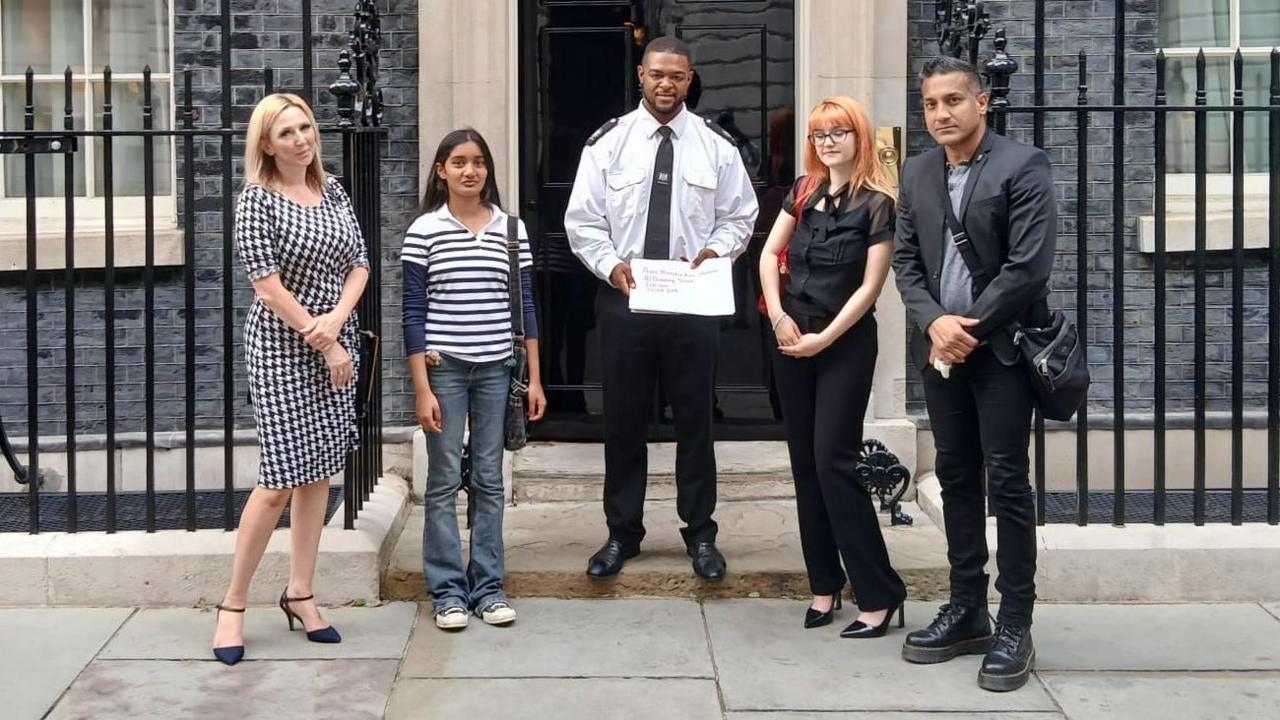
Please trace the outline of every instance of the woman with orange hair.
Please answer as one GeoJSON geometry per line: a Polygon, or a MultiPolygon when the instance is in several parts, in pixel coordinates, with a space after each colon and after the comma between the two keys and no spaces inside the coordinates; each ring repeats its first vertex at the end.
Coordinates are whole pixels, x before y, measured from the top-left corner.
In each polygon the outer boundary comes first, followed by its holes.
{"type": "Polygon", "coordinates": [[[876,158],[871,124],[859,103],[847,97],[827,97],[809,115],[804,158],[805,175],[795,181],[761,253],[760,272],[763,294],[778,347],[773,359],[794,480],[802,549],[814,598],[803,620],[806,628],[830,625],[847,578],[852,587],[861,614],[840,633],[843,638],[883,637],[896,610],[901,628],[906,587],[891,565],[871,498],[855,476],[863,438],[863,419],[869,400],[877,351],[877,330],[873,310],[889,270],[895,222],[894,191],[876,158]],[[783,289],[780,265],[786,266],[788,279],[783,289]]]}

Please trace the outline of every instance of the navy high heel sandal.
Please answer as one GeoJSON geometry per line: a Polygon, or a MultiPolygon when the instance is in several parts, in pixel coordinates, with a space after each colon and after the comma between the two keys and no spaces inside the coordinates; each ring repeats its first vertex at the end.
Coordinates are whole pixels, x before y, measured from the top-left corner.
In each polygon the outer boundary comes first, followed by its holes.
{"type": "MultiPolygon", "coordinates": [[[[292,602],[300,602],[314,599],[313,594],[305,597],[293,598],[287,597],[287,586],[280,597],[279,606],[287,617],[290,631],[294,630],[294,620],[305,627],[301,617],[289,609],[288,604],[292,602]]],[[[337,630],[331,626],[306,632],[307,639],[312,642],[333,644],[341,642],[341,637],[337,630]]]]}
{"type": "MultiPolygon", "coordinates": [[[[213,653],[216,659],[227,665],[235,665],[243,659],[245,649],[243,645],[217,648],[213,648],[213,653]]],[[[219,614],[222,611],[237,613],[244,613],[247,608],[230,608],[219,604],[215,606],[219,614]]]]}

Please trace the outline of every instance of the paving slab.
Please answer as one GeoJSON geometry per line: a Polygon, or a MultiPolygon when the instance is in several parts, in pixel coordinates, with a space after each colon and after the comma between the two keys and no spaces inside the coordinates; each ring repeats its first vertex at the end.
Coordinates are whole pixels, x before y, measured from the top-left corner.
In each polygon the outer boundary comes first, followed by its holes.
{"type": "Polygon", "coordinates": [[[0,609],[0,658],[5,663],[0,671],[0,695],[5,718],[41,718],[132,613],[131,609],[32,609],[0,609]]]}
{"type": "MultiPolygon", "coordinates": [[[[1038,683],[1032,682],[1018,692],[994,694],[982,690],[975,685],[981,657],[969,656],[938,665],[910,665],[899,656],[905,631],[895,629],[887,637],[871,640],[840,639],[839,630],[857,616],[851,608],[840,612],[832,626],[814,630],[801,629],[805,601],[756,600],[718,600],[706,602],[705,612],[726,709],[734,711],[822,711],[939,712],[1056,711],[1056,706],[1038,683]]],[[[937,610],[932,603],[907,603],[907,632],[927,625],[937,610]]]]}
{"type": "Polygon", "coordinates": [[[401,678],[619,677],[624,678],[667,677],[714,678],[700,606],[689,599],[623,599],[577,600],[526,599],[513,602],[520,616],[513,626],[491,628],[473,617],[470,626],[462,632],[447,632],[435,629],[429,606],[423,606],[401,670],[401,678]]]}
{"type": "Polygon", "coordinates": [[[723,718],[727,720],[877,720],[881,719],[894,720],[1066,720],[1066,716],[1058,712],[893,712],[892,716],[875,711],[868,712],[731,712],[723,718]]]}
{"type": "Polygon", "coordinates": [[[1280,624],[1258,604],[1114,605],[1063,605],[1041,604],[1036,607],[1033,634],[1037,651],[1037,670],[1189,671],[1256,670],[1280,670],[1280,624]]]}
{"type": "Polygon", "coordinates": [[[1066,716],[1058,712],[1001,712],[997,713],[909,712],[897,712],[887,715],[874,712],[731,712],[726,715],[726,720],[870,720],[884,718],[888,720],[1066,720],[1066,716]]]}
{"type": "MultiPolygon", "coordinates": [[[[322,608],[323,615],[343,635],[343,642],[336,644],[310,643],[300,629],[290,632],[284,614],[276,607],[250,607],[245,617],[246,656],[253,659],[398,659],[403,655],[417,614],[417,606],[412,603],[393,603],[377,607],[322,608]]],[[[210,644],[215,623],[215,612],[210,609],[176,608],[142,609],[128,621],[100,655],[101,659],[178,660],[203,660],[211,658],[210,644]]]]}
{"type": "MultiPolygon", "coordinates": [[[[681,524],[673,502],[657,501],[646,503],[645,519],[648,532],[640,556],[629,561],[618,577],[596,581],[585,576],[587,560],[606,539],[603,513],[598,503],[540,503],[506,508],[504,520],[506,551],[506,588],[511,595],[530,597],[693,596],[702,597],[791,597],[808,595],[808,584],[799,543],[794,500],[720,502],[715,515],[720,527],[718,544],[727,558],[729,574],[724,581],[710,584],[693,575],[678,528],[681,524]]],[[[925,514],[908,502],[903,509],[915,517],[915,525],[891,527],[887,515],[879,514],[891,559],[907,583],[912,599],[943,599],[949,594],[945,537],[925,514]]],[[[427,601],[422,574],[421,545],[423,522],[422,507],[415,507],[383,577],[383,597],[405,600],[427,601]]]]}
{"type": "Polygon", "coordinates": [[[1116,718],[1176,718],[1180,720],[1217,720],[1230,719],[1249,720],[1280,717],[1280,673],[1134,674],[1086,673],[1043,673],[1040,678],[1071,720],[1112,720],[1116,718]]]}
{"type": "Polygon", "coordinates": [[[655,718],[678,718],[682,720],[720,720],[722,716],[714,682],[710,680],[675,679],[458,679],[452,680],[401,680],[396,683],[385,720],[420,720],[424,718],[483,718],[487,720],[545,720],[550,717],[565,720],[651,720],[655,718]]]}
{"type": "Polygon", "coordinates": [[[1280,602],[1273,603],[1264,603],[1263,606],[1273,617],[1280,621],[1280,602]]]}
{"type": "Polygon", "coordinates": [[[381,720],[392,688],[398,661],[384,660],[281,661],[271,662],[245,661],[231,668],[214,661],[173,661],[99,660],[89,665],[46,720],[171,720],[175,718],[242,718],[258,720],[308,719],[381,720]]]}

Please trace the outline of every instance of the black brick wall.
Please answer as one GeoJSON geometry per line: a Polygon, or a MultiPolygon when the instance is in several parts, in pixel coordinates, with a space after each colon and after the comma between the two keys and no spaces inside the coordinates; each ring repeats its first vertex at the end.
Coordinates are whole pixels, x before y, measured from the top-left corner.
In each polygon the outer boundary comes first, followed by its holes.
{"type": "MultiPolygon", "coordinates": [[[[382,69],[388,139],[380,172],[383,192],[383,366],[387,425],[413,424],[412,398],[404,368],[399,327],[399,243],[417,202],[417,0],[379,0],[384,34],[382,69]]],[[[1128,320],[1124,391],[1129,411],[1149,410],[1154,390],[1152,356],[1152,257],[1136,252],[1136,217],[1151,212],[1153,185],[1152,117],[1135,113],[1126,123],[1125,314],[1128,320]]],[[[220,143],[210,137],[196,143],[198,427],[221,427],[222,254],[220,143]]],[[[232,0],[232,97],[234,126],[242,128],[261,92],[264,65],[276,68],[276,88],[297,89],[302,86],[299,0],[232,0]]],[[[1112,407],[1112,353],[1111,114],[1091,115],[1089,223],[1089,336],[1095,383],[1092,402],[1097,409],[1112,407]]],[[[1110,103],[1112,89],[1114,0],[1048,0],[1047,13],[1046,84],[1050,105],[1074,105],[1079,49],[1088,51],[1091,102],[1110,103]]],[[[191,67],[199,127],[216,128],[221,121],[220,21],[218,0],[175,0],[174,72],[191,67]]],[[[157,270],[155,373],[158,429],[181,429],[184,400],[183,296],[181,267],[157,270]]],[[[105,411],[102,271],[81,271],[77,280],[77,431],[103,432],[105,411]]],[[[116,312],[118,432],[141,430],[143,414],[143,295],[140,270],[128,269],[117,273],[116,312]]],[[[1046,144],[1058,180],[1060,225],[1053,302],[1063,309],[1075,307],[1076,144],[1074,114],[1058,114],[1046,121],[1046,144]]],[[[42,433],[65,432],[64,286],[61,273],[42,273],[38,296],[40,412],[42,433]]],[[[24,435],[27,416],[24,276],[20,273],[0,273],[0,411],[12,435],[24,435]]],[[[1169,256],[1169,402],[1171,411],[1192,408],[1192,279],[1189,256],[1169,256]]],[[[1226,409],[1230,395],[1230,254],[1212,253],[1208,278],[1208,397],[1210,409],[1226,409]]],[[[346,44],[351,22],[351,0],[314,0],[316,109],[322,126],[333,124],[335,105],[325,88],[335,78],[337,51],[346,44]]],[[[1267,318],[1262,252],[1250,252],[1246,280],[1246,396],[1252,406],[1260,405],[1265,394],[1267,318]]],[[[1148,104],[1153,94],[1157,0],[1127,0],[1126,54],[1128,98],[1148,104]]],[[[1011,53],[1023,64],[1010,95],[1015,106],[1031,104],[1034,3],[1029,0],[990,0],[987,5],[996,23],[1007,28],[1011,53]]],[[[931,0],[909,0],[909,61],[912,74],[935,50],[931,0]]],[[[918,82],[908,80],[908,152],[916,153],[930,145],[919,108],[918,82]]],[[[233,326],[237,340],[251,293],[236,263],[233,326]]],[[[251,425],[237,344],[238,426],[251,425]]],[[[1012,136],[1030,142],[1030,117],[1015,114],[1010,123],[1012,136]]],[[[909,408],[922,413],[922,397],[914,371],[909,371],[909,408]]],[[[237,142],[233,152],[239,189],[241,146],[237,142]]],[[[339,150],[331,141],[326,154],[336,164],[339,150]]]]}
{"type": "MultiPolygon", "coordinates": [[[[1045,3],[1046,24],[1045,65],[1046,105],[1067,107],[1076,105],[1080,49],[1087,52],[1089,102],[1100,105],[1111,104],[1114,84],[1115,2],[1125,2],[1125,86],[1128,103],[1150,105],[1154,99],[1159,0],[1050,0],[1045,3]]],[[[1150,113],[1129,113],[1124,124],[1124,264],[1125,370],[1123,384],[1126,412],[1149,412],[1154,405],[1154,256],[1137,252],[1137,216],[1153,214],[1154,191],[1154,119],[1150,113]]],[[[1092,372],[1091,407],[1101,411],[1114,409],[1113,352],[1114,293],[1112,141],[1115,125],[1112,113],[1091,113],[1088,135],[1089,175],[1087,204],[1089,355],[1092,372]]],[[[1076,307],[1077,249],[1077,136],[1075,112],[1049,114],[1045,123],[1045,147],[1053,164],[1059,200],[1059,231],[1051,303],[1070,312],[1076,307]]],[[[1168,255],[1167,296],[1167,399],[1171,413],[1194,408],[1193,280],[1191,254],[1168,255]]],[[[1209,253],[1207,280],[1207,403],[1210,410],[1229,410],[1231,393],[1231,253],[1209,253]]],[[[1267,332],[1265,251],[1248,251],[1245,278],[1245,394],[1247,407],[1265,407],[1267,332]]],[[[1006,27],[1010,53],[1022,66],[1011,82],[1013,107],[1033,105],[1035,4],[1029,0],[989,0],[986,4],[995,26],[1006,27]]],[[[908,153],[915,154],[933,145],[924,127],[917,75],[924,61],[937,53],[932,0],[909,1],[908,153]]],[[[1014,113],[1009,120],[1010,136],[1031,144],[1031,115],[1014,113]]],[[[908,370],[908,411],[923,414],[923,395],[916,371],[908,370]]],[[[990,40],[983,42],[983,60],[990,52],[990,40]]]]}
{"type": "MultiPolygon", "coordinates": [[[[381,167],[383,296],[385,311],[383,356],[388,378],[387,423],[405,424],[413,405],[396,391],[404,388],[399,318],[399,239],[411,220],[417,192],[417,0],[379,0],[383,34],[380,81],[386,104],[384,124],[388,129],[381,167]]],[[[196,215],[197,428],[222,427],[222,247],[222,201],[225,194],[239,192],[244,147],[238,139],[233,145],[234,188],[223,188],[221,140],[205,135],[195,143],[196,215]]],[[[275,68],[275,89],[298,91],[303,87],[302,29],[299,0],[232,0],[232,121],[241,131],[262,92],[265,65],[275,68]]],[[[221,21],[218,0],[175,0],[173,38],[176,107],[183,106],[181,69],[191,67],[197,128],[219,128],[221,121],[221,21]]],[[[156,428],[161,431],[183,429],[185,400],[185,320],[182,267],[157,269],[155,291],[156,428]]],[[[105,431],[104,278],[101,270],[78,272],[76,306],[77,430],[88,434],[105,431]]],[[[144,305],[141,269],[118,270],[116,281],[116,405],[118,433],[142,430],[144,419],[144,305]]],[[[40,428],[42,433],[66,432],[64,281],[61,272],[42,273],[38,297],[40,428]]],[[[11,435],[25,436],[28,415],[25,332],[27,307],[23,273],[0,273],[0,392],[0,411],[11,435]]],[[[336,103],[326,88],[337,76],[337,53],[349,43],[353,0],[314,0],[314,105],[321,128],[336,124],[336,103]]],[[[246,398],[240,337],[244,314],[253,295],[238,261],[233,265],[237,427],[252,426],[252,413],[246,398]]],[[[341,152],[337,136],[326,136],[325,157],[332,172],[338,170],[341,152]]],[[[180,194],[186,169],[179,164],[177,188],[180,194]]],[[[175,154],[181,162],[183,147],[179,141],[175,154]]]]}

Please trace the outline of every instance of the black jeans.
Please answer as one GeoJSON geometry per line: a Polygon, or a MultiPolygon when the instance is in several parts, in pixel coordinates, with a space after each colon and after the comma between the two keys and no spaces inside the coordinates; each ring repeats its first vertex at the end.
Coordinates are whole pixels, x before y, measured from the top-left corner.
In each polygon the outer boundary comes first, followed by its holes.
{"type": "Polygon", "coordinates": [[[634,314],[629,311],[626,298],[618,291],[603,285],[597,295],[596,308],[602,364],[606,472],[603,505],[611,538],[636,547],[644,537],[643,508],[648,472],[647,432],[655,410],[655,387],[659,374],[672,411],[677,437],[676,483],[678,513],[685,526],[681,531],[686,545],[715,541],[717,526],[712,517],[716,502],[716,467],[712,439],[714,374],[719,336],[719,318],[678,315],[634,314]]]}
{"type": "Polygon", "coordinates": [[[982,472],[985,464],[987,493],[997,527],[997,589],[1001,595],[999,622],[1030,626],[1035,596],[1036,547],[1034,501],[1029,475],[1028,445],[1034,397],[1027,371],[1022,365],[1004,366],[986,347],[979,347],[945,379],[931,367],[923,372],[925,395],[937,453],[935,471],[940,481],[948,547],[952,601],[963,605],[985,607],[988,581],[984,568],[989,560],[982,472]]]}
{"type": "MultiPolygon", "coordinates": [[[[894,606],[906,597],[906,587],[891,565],[872,498],[855,476],[862,444],[864,416],[868,405],[878,347],[875,317],[867,316],[822,352],[809,358],[790,358],[775,350],[773,360],[794,479],[801,544],[812,593],[829,596],[842,590],[847,575],[860,608],[869,612],[894,606]]],[[[803,332],[820,331],[800,316],[792,315],[803,332]]]]}

